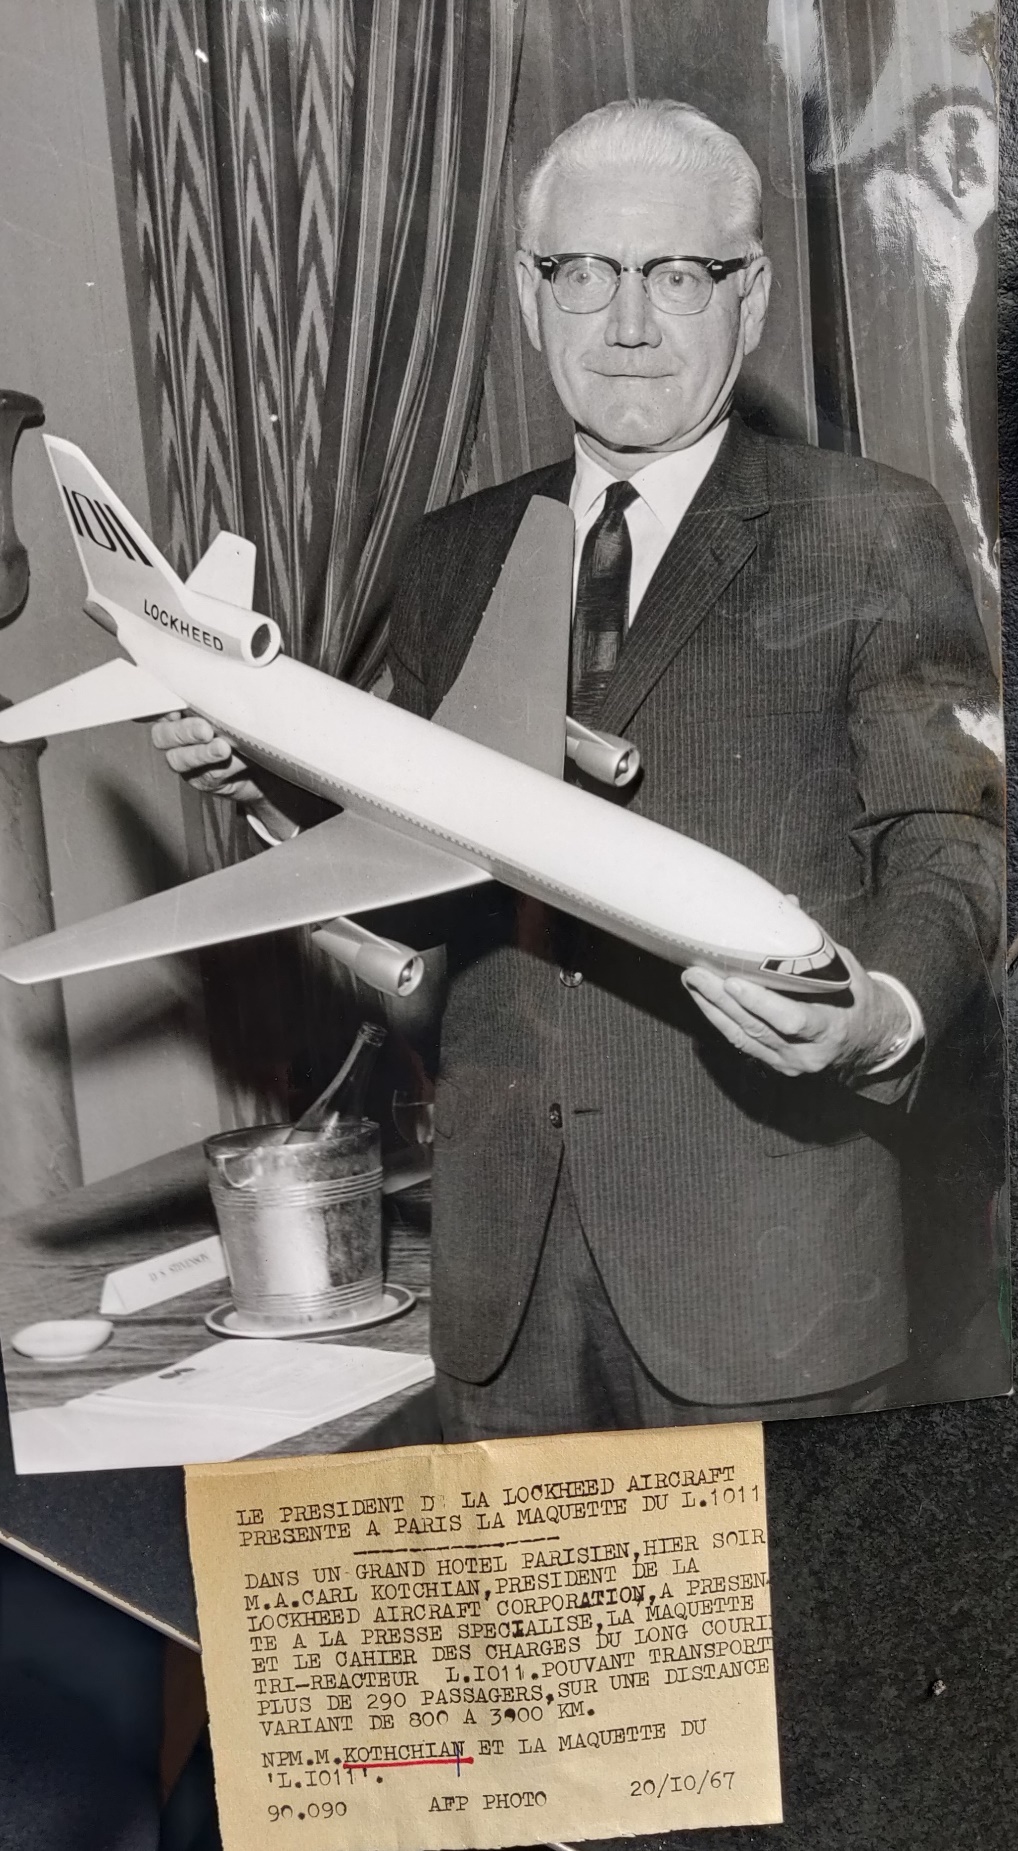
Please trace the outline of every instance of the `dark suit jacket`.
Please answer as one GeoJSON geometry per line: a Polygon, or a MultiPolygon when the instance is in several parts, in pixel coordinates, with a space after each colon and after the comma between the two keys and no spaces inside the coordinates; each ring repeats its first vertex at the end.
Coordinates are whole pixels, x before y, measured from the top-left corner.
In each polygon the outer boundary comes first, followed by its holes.
{"type": "MultiPolygon", "coordinates": [[[[436,1112],[433,1260],[434,1356],[441,1369],[475,1382],[493,1375],[512,1344],[536,1265],[563,1144],[585,1230],[616,1312],[638,1355],[663,1385],[688,1400],[735,1404],[825,1393],[902,1360],[907,1336],[895,1128],[907,1106],[878,1103],[830,1077],[783,1079],[729,1048],[689,1002],[673,966],[496,888],[467,904],[453,945],[436,1112]],[[559,981],[562,964],[585,973],[575,988],[559,981]]],[[[630,806],[747,864],[800,902],[869,967],[897,975],[921,1002],[930,1044],[981,983],[999,947],[1001,911],[1000,765],[982,738],[998,698],[960,549],[948,514],[930,486],[871,463],[755,436],[734,420],[719,456],[658,569],[637,614],[596,723],[637,742],[645,769],[630,806]]],[[[512,481],[428,517],[413,536],[391,617],[393,699],[430,716],[457,675],[523,511],[533,493],[568,499],[571,462],[512,481]]]]}

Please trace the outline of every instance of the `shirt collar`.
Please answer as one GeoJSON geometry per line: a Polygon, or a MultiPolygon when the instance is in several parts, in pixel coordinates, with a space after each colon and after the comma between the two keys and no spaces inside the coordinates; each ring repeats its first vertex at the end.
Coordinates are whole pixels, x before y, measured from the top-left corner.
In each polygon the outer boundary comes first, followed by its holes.
{"type": "MultiPolygon", "coordinates": [[[[721,447],[728,425],[726,419],[688,448],[667,453],[636,472],[630,480],[663,528],[669,532],[675,529],[707,474],[721,447]]],[[[574,440],[576,470],[570,504],[576,520],[581,522],[616,478],[603,465],[588,454],[578,434],[574,440]]]]}

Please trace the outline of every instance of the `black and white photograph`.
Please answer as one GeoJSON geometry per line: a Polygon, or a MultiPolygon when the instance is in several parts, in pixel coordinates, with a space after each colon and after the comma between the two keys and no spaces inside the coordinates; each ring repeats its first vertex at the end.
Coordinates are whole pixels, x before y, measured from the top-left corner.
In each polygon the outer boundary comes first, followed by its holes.
{"type": "Polygon", "coordinates": [[[0,1214],[0,1335],[17,1472],[76,1472],[401,1444],[854,1414],[1010,1391],[1002,1010],[1005,933],[995,378],[996,11],[955,0],[68,0],[42,17],[20,8],[6,66],[0,401],[0,1214]]]}

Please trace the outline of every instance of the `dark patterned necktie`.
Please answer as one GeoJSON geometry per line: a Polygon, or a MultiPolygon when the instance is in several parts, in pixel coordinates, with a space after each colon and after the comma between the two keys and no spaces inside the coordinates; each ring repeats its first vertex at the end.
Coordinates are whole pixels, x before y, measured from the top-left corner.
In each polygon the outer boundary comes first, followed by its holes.
{"type": "Polygon", "coordinates": [[[585,537],[579,568],[572,635],[570,714],[583,724],[590,724],[618,659],[626,632],[632,551],[625,511],[639,494],[629,481],[617,481],[608,489],[601,514],[585,537]]]}

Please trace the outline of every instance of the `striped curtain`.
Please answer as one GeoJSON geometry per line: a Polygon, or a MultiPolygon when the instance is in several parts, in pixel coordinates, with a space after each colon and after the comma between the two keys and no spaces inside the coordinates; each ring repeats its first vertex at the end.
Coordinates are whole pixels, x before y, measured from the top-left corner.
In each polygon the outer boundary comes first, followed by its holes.
{"type": "Polygon", "coordinates": [[[412,522],[453,497],[473,431],[486,338],[502,174],[518,63],[522,9],[504,0],[458,0],[458,4],[384,0],[361,9],[354,49],[353,160],[338,270],[336,337],[331,345],[325,396],[330,422],[321,448],[307,559],[307,584],[314,660],[335,671],[367,642],[360,673],[369,675],[381,652],[373,617],[389,582],[392,558],[412,522]]]}
{"type": "Polygon", "coordinates": [[[522,32],[521,0],[146,0],[96,0],[108,50],[111,139],[130,194],[125,257],[137,283],[136,353],[142,399],[152,404],[151,490],[168,550],[178,568],[188,570],[222,526],[244,532],[260,549],[259,604],[280,623],[290,651],[330,671],[373,675],[383,647],[375,628],[402,539],[417,517],[454,495],[476,419],[501,189],[522,32]]]}
{"type": "Polygon", "coordinates": [[[804,199],[801,100],[779,61],[766,48],[774,0],[638,0],[527,0],[526,23],[501,226],[503,287],[495,293],[484,391],[469,486],[482,488],[570,453],[573,425],[547,385],[545,364],[531,349],[519,319],[508,278],[511,268],[514,212],[525,174],[555,135],[585,112],[624,96],[670,96],[693,103],[742,139],[762,174],[767,242],[780,282],[772,297],[766,340],[744,367],[738,394],[740,412],[765,429],[800,440],[816,441],[810,311],[809,258],[804,199]]]}
{"type": "MultiPolygon", "coordinates": [[[[110,144],[121,193],[123,241],[155,536],[179,571],[187,573],[222,527],[244,534],[258,546],[257,605],[277,620],[292,655],[371,685],[384,657],[383,612],[403,538],[417,518],[461,490],[477,416],[502,187],[522,36],[523,0],[150,0],[95,0],[105,59],[110,144]]],[[[203,954],[206,1009],[225,1123],[279,1117],[327,1075],[354,1005],[336,967],[309,958],[294,934],[203,954]]],[[[196,873],[252,851],[230,805],[185,801],[190,857],[196,873]]]]}

